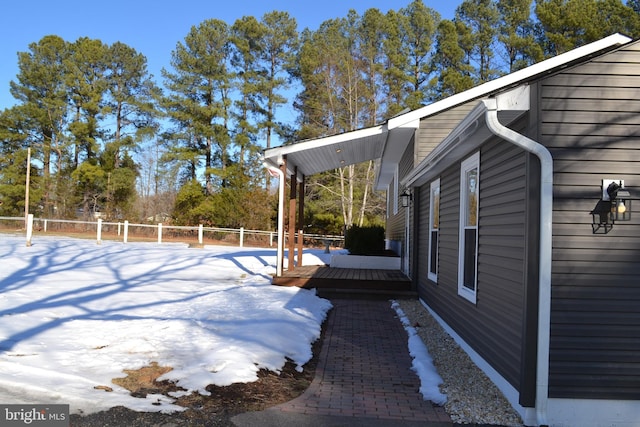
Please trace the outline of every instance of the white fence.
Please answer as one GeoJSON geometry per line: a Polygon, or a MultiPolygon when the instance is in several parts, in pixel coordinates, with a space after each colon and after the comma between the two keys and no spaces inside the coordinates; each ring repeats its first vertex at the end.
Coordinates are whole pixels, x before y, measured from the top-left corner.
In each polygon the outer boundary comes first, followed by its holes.
{"type": "MultiPolygon", "coordinates": [[[[73,236],[90,237],[94,236],[98,244],[105,238],[111,240],[120,240],[125,243],[131,240],[157,241],[158,245],[164,241],[177,241],[197,244],[214,243],[234,244],[243,247],[248,240],[251,245],[264,246],[275,246],[277,239],[277,231],[269,231],[226,228],[205,227],[201,224],[197,226],[180,226],[159,224],[134,224],[127,221],[119,222],[108,222],[101,219],[90,221],[34,218],[30,215],[29,221],[22,217],[0,217],[0,230],[17,230],[26,231],[27,242],[29,246],[33,233],[52,234],[61,234],[73,236]]],[[[339,236],[312,234],[303,234],[304,242],[309,245],[341,246],[344,238],[339,236]]],[[[285,239],[289,238],[286,233],[285,239]]]]}

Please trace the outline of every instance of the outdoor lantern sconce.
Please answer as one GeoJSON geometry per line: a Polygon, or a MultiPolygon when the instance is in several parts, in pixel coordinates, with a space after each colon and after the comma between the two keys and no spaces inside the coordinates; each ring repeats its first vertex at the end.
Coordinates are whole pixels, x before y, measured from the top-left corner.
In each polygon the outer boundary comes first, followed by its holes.
{"type": "Polygon", "coordinates": [[[592,216],[592,230],[593,234],[607,234],[613,227],[616,221],[629,221],[631,217],[631,196],[628,190],[624,189],[624,180],[602,180],[602,197],[591,212],[592,216]]]}
{"type": "Polygon", "coordinates": [[[400,195],[401,205],[403,207],[409,207],[410,204],[412,200],[412,195],[409,189],[405,189],[403,193],[400,195]]]}

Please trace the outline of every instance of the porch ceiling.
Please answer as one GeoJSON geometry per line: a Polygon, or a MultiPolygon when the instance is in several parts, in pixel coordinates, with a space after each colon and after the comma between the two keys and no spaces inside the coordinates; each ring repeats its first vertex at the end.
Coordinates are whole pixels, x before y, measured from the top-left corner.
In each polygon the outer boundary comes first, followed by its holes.
{"type": "MultiPolygon", "coordinates": [[[[397,161],[404,151],[408,142],[415,132],[415,126],[400,128],[389,130],[386,124],[318,139],[309,140],[265,150],[262,158],[268,166],[279,167],[286,156],[288,174],[292,174],[296,166],[299,175],[309,176],[318,173],[371,160],[385,159],[392,159],[397,161]]],[[[379,176],[386,175],[387,171],[379,171],[379,176]]]]}
{"type": "Polygon", "coordinates": [[[264,160],[267,164],[277,167],[281,165],[286,156],[288,173],[291,174],[296,166],[299,174],[307,176],[333,169],[380,158],[382,154],[388,133],[384,125],[354,131],[323,138],[303,141],[294,144],[277,147],[265,150],[264,155],[264,160]]]}

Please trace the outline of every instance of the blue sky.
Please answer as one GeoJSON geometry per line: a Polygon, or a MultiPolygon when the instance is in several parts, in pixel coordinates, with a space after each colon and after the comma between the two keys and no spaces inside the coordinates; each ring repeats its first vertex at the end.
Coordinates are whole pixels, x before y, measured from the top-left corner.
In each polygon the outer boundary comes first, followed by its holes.
{"type": "MultiPolygon", "coordinates": [[[[17,74],[17,53],[27,51],[30,43],[37,42],[46,35],[55,34],[70,42],[82,37],[97,39],[109,44],[119,41],[130,46],[147,57],[149,71],[158,78],[163,67],[168,68],[171,54],[178,42],[184,40],[191,27],[211,18],[221,19],[231,24],[240,17],[249,15],[259,18],[265,13],[276,10],[288,12],[298,23],[300,31],[305,28],[317,29],[320,23],[328,19],[346,16],[349,8],[361,13],[370,8],[379,8],[383,13],[391,9],[397,10],[408,5],[412,0],[323,0],[317,1],[287,0],[182,0],[174,2],[139,0],[112,0],[108,2],[96,2],[84,0],[18,0],[4,3],[0,8],[0,110],[14,105],[15,101],[9,92],[9,83],[17,74]]],[[[443,0],[425,0],[425,4],[438,12],[445,18],[450,19],[461,1],[443,0]]]]}

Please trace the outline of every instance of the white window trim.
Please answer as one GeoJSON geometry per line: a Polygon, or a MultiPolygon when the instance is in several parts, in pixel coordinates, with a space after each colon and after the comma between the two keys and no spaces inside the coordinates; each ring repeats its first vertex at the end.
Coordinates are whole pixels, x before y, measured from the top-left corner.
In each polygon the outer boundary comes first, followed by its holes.
{"type": "MultiPolygon", "coordinates": [[[[478,225],[479,219],[477,215],[475,230],[476,230],[476,246],[475,251],[476,255],[475,272],[475,279],[474,290],[470,289],[463,284],[464,280],[464,257],[465,231],[466,227],[465,220],[465,215],[467,207],[466,193],[464,184],[466,180],[466,173],[470,170],[477,168],[477,187],[479,196],[480,172],[480,153],[476,152],[470,157],[461,163],[460,182],[460,207],[459,230],[459,246],[458,269],[458,294],[462,297],[475,304],[476,303],[478,282],[477,278],[478,250],[478,225]]],[[[476,209],[479,214],[479,199],[476,209]]]]}
{"type": "Polygon", "coordinates": [[[386,210],[385,215],[387,219],[390,218],[391,214],[391,205],[392,195],[392,191],[391,182],[387,187],[386,192],[387,190],[386,210]]]}
{"type": "Polygon", "coordinates": [[[433,229],[434,207],[434,190],[438,189],[438,195],[440,192],[440,177],[431,183],[430,188],[430,205],[429,222],[428,263],[428,279],[432,281],[437,283],[438,269],[439,249],[437,246],[435,250],[436,252],[435,256],[436,260],[435,273],[432,272],[432,268],[431,264],[433,247],[431,239],[434,231],[437,231],[439,235],[439,229],[433,229]]]}
{"type": "Polygon", "coordinates": [[[399,192],[399,184],[398,180],[399,174],[399,167],[397,164],[395,167],[394,176],[394,180],[393,178],[394,184],[393,205],[393,213],[395,216],[398,212],[399,208],[398,204],[399,192]]]}

